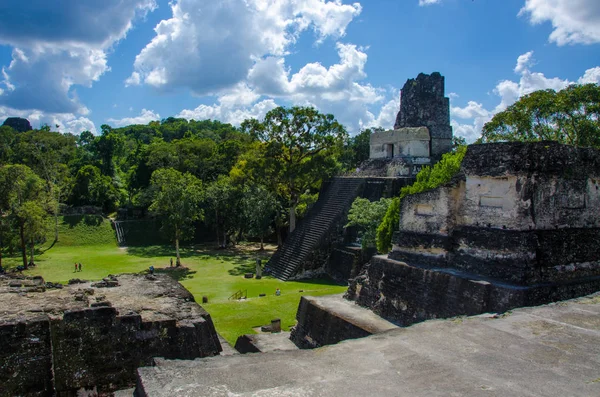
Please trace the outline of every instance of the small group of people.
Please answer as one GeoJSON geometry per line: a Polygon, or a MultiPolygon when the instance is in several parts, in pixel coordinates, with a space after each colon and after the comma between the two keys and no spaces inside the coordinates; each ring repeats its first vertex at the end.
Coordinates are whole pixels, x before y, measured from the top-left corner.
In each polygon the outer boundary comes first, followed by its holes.
{"type": "Polygon", "coordinates": [[[75,262],[75,270],[73,271],[78,272],[78,271],[81,272],[82,270],[82,264],[80,263],[75,262]]]}

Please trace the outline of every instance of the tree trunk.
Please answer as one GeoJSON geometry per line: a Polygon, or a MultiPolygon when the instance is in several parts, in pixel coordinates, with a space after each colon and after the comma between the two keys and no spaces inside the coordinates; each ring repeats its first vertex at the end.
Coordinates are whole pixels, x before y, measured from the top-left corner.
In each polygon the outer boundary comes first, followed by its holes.
{"type": "Polygon", "coordinates": [[[263,235],[261,235],[260,240],[260,250],[263,251],[264,249],[263,241],[264,239],[263,235]]]}
{"type": "Polygon", "coordinates": [[[58,242],[59,235],[59,231],[58,212],[58,208],[57,208],[54,215],[55,221],[55,234],[54,241],[55,243],[58,242]]]}
{"type": "Polygon", "coordinates": [[[223,248],[226,248],[227,242],[227,233],[225,229],[225,226],[223,229],[223,248]]]}
{"type": "Polygon", "coordinates": [[[180,253],[179,244],[179,239],[178,236],[175,240],[176,254],[176,267],[182,266],[181,265],[180,253]]]}
{"type": "Polygon", "coordinates": [[[26,245],[24,235],[24,226],[23,221],[19,221],[19,228],[20,242],[20,246],[22,254],[22,259],[24,268],[26,269],[28,268],[27,263],[26,245]]]}
{"type": "Polygon", "coordinates": [[[219,227],[218,210],[215,210],[215,221],[216,231],[217,243],[217,247],[220,247],[220,240],[219,227]]]}
{"type": "Polygon", "coordinates": [[[35,244],[33,238],[32,238],[30,242],[31,244],[30,249],[31,247],[31,251],[29,264],[32,265],[34,264],[34,254],[35,244]]]}
{"type": "Polygon", "coordinates": [[[296,224],[296,216],[295,214],[296,204],[295,204],[291,206],[289,212],[289,228],[290,234],[295,230],[296,224]]]}

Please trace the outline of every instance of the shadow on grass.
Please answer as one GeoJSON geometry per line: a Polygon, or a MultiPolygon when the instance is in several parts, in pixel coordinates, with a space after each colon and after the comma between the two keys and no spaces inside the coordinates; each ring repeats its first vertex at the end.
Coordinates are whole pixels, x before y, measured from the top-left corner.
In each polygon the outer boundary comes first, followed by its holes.
{"type": "MultiPolygon", "coordinates": [[[[155,245],[151,246],[129,246],[127,249],[128,256],[129,255],[147,258],[156,257],[171,257],[175,258],[175,249],[173,246],[161,245],[155,245]]],[[[180,248],[180,257],[184,258],[194,256],[196,254],[193,249],[187,248],[180,248]]]]}
{"type": "Polygon", "coordinates": [[[189,268],[181,266],[183,267],[175,267],[159,268],[155,270],[155,273],[166,274],[175,280],[180,281],[195,278],[192,276],[198,272],[194,271],[191,271],[189,268]]]}
{"type": "MultiPolygon", "coordinates": [[[[181,258],[187,258],[196,257],[202,259],[206,259],[210,258],[216,260],[226,260],[237,267],[229,272],[232,275],[238,275],[255,271],[255,260],[258,258],[262,260],[264,264],[270,255],[267,251],[256,253],[244,252],[234,247],[225,249],[217,248],[210,245],[191,245],[193,246],[180,247],[180,254],[181,258]]],[[[171,257],[175,260],[175,250],[173,246],[169,245],[153,245],[151,246],[128,246],[127,251],[128,255],[147,258],[162,257],[171,257]]]]}
{"type": "Polygon", "coordinates": [[[228,274],[234,276],[238,276],[243,275],[247,273],[254,273],[256,269],[256,267],[255,263],[246,261],[243,261],[243,262],[235,267],[235,268],[228,270],[228,274]]]}
{"type": "Polygon", "coordinates": [[[98,215],[67,215],[63,217],[63,224],[67,224],[70,228],[74,228],[76,226],[80,223],[83,223],[88,226],[99,226],[103,222],[103,218],[98,215]]]}

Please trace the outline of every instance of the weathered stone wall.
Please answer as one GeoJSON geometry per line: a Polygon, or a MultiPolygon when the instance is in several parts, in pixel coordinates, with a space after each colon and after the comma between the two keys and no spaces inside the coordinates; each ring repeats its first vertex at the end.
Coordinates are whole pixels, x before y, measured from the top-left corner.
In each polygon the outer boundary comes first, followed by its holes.
{"type": "Polygon", "coordinates": [[[15,395],[32,396],[47,396],[52,395],[53,384],[50,327],[49,319],[44,314],[25,322],[0,322],[0,396],[11,396],[15,395]]]}
{"type": "Polygon", "coordinates": [[[459,174],[449,183],[433,190],[406,197],[402,200],[400,230],[393,235],[394,248],[387,258],[377,256],[351,284],[347,296],[396,323],[406,325],[432,318],[504,311],[514,307],[535,305],[577,297],[600,290],[600,150],[572,147],[551,142],[534,143],[505,143],[469,146],[459,174]]]}
{"type": "Polygon", "coordinates": [[[444,96],[445,84],[444,78],[439,72],[435,72],[430,75],[420,73],[416,79],[409,79],[402,88],[400,109],[395,122],[394,129],[409,127],[428,127],[431,138],[430,153],[435,158],[439,158],[442,154],[450,151],[452,147],[452,129],[450,125],[449,98],[444,96]]]}
{"type": "Polygon", "coordinates": [[[495,312],[501,313],[517,307],[532,306],[583,296],[600,290],[600,277],[592,277],[574,282],[566,282],[559,284],[539,284],[527,287],[498,282],[479,276],[446,268],[422,265],[417,256],[409,264],[393,260],[383,256],[375,256],[366,267],[363,273],[352,281],[345,297],[369,308],[382,317],[401,326],[405,326],[431,319],[495,312]]]}
{"type": "Polygon", "coordinates": [[[430,150],[429,143],[431,138],[427,127],[418,127],[416,128],[403,128],[395,130],[375,132],[371,134],[370,141],[370,158],[375,159],[397,157],[420,157],[429,158],[430,154],[430,150]],[[393,145],[393,150],[391,150],[389,145],[393,145]]]}
{"type": "Polygon", "coordinates": [[[192,295],[167,275],[146,278],[142,276],[122,275],[117,278],[122,285],[111,288],[95,288],[86,283],[44,292],[13,291],[12,283],[0,280],[0,314],[0,396],[9,395],[38,396],[44,395],[73,396],[86,390],[99,395],[108,395],[116,389],[131,387],[135,384],[135,369],[141,366],[151,365],[153,357],[190,359],[218,354],[222,350],[210,316],[194,302],[192,295]]]}
{"type": "Polygon", "coordinates": [[[600,247],[593,241],[600,241],[600,165],[600,153],[591,149],[575,148],[548,142],[533,144],[513,143],[470,146],[459,175],[453,182],[437,189],[406,197],[402,202],[400,230],[394,237],[395,246],[391,258],[415,261],[419,255],[423,256],[422,261],[456,268],[522,285],[544,282],[556,282],[583,277],[600,275],[600,247]]]}
{"type": "Polygon", "coordinates": [[[331,311],[323,308],[304,297],[301,297],[296,316],[299,324],[292,330],[290,338],[300,349],[311,349],[322,346],[335,344],[343,340],[359,338],[371,335],[372,333],[359,326],[355,325],[331,311]]]}

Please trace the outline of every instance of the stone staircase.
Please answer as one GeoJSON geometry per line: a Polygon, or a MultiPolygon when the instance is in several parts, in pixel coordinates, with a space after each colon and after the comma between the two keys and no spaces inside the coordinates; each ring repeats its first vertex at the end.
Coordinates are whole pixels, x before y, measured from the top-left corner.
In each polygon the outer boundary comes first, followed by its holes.
{"type": "Polygon", "coordinates": [[[299,224],[286,240],[283,246],[279,248],[267,264],[273,276],[284,281],[295,275],[306,261],[310,259],[312,253],[316,250],[328,243],[333,231],[340,226],[339,223],[343,220],[353,201],[359,194],[365,182],[365,178],[350,178],[336,177],[321,191],[318,200],[308,214],[299,224]]]}

